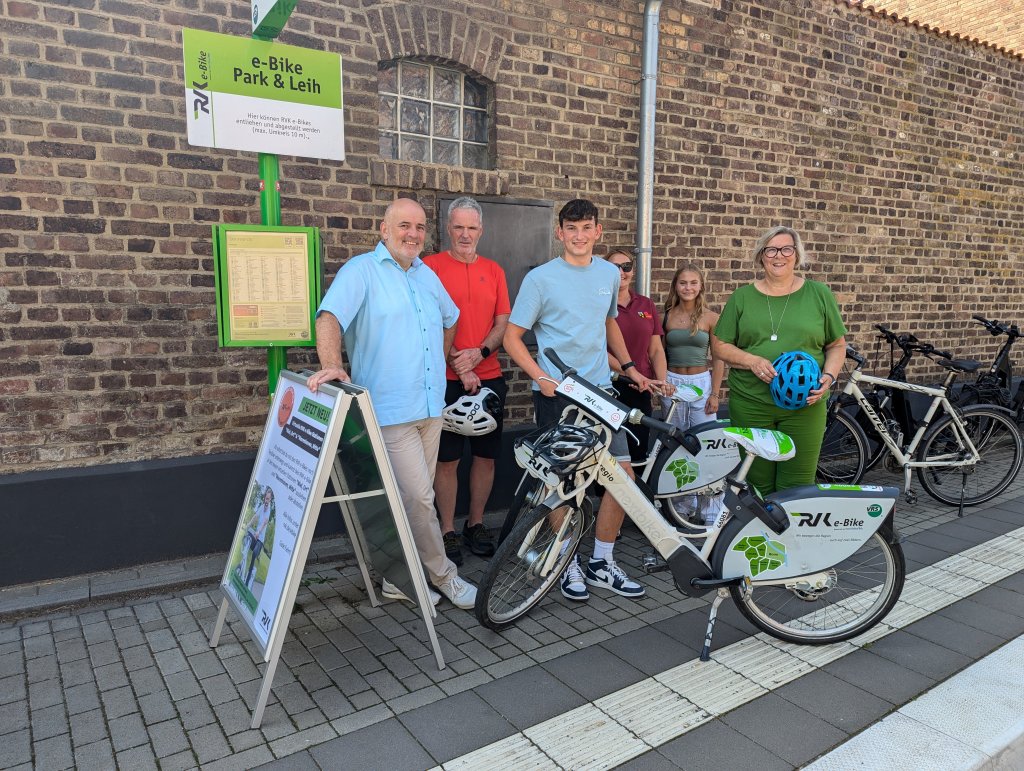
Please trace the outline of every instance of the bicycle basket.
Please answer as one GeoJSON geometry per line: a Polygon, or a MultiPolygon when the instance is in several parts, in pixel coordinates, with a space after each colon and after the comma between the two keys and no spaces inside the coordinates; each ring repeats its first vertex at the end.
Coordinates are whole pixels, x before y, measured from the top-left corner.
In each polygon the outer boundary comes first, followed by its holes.
{"type": "Polygon", "coordinates": [[[553,486],[576,472],[596,464],[598,450],[603,442],[601,435],[591,428],[571,425],[557,425],[540,432],[535,438],[530,436],[519,439],[515,444],[516,463],[534,476],[553,486]]]}

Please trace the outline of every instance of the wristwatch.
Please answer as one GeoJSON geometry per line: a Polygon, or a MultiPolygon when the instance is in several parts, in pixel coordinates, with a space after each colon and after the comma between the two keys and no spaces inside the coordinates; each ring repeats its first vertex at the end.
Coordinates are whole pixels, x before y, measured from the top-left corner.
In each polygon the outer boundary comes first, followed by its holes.
{"type": "Polygon", "coordinates": [[[629,361],[622,364],[622,371],[624,372],[630,368],[636,366],[634,361],[629,361]]]}
{"type": "Polygon", "coordinates": [[[492,353],[491,349],[486,346],[481,346],[479,350],[483,359],[488,358],[492,353]]]}

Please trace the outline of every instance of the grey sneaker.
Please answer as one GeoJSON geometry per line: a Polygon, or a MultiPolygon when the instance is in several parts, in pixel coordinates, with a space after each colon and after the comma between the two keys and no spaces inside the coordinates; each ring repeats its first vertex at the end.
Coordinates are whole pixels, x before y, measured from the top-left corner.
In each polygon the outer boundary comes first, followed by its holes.
{"type": "Polygon", "coordinates": [[[461,609],[472,609],[475,604],[477,594],[477,590],[475,586],[456,575],[448,581],[441,584],[437,587],[440,592],[452,602],[452,604],[461,609]]]}
{"type": "MultiPolygon", "coordinates": [[[[382,579],[381,592],[382,596],[389,599],[398,600],[412,603],[413,601],[400,589],[385,578],[382,579]]],[[[433,606],[437,606],[442,596],[431,587],[428,586],[428,595],[433,606]]]]}

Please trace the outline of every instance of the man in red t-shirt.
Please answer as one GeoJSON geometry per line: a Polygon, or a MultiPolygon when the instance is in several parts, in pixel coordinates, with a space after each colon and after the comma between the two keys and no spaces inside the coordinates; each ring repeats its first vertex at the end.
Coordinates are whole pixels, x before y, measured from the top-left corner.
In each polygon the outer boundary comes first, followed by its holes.
{"type": "Polygon", "coordinates": [[[477,254],[476,249],[483,232],[483,214],[480,205],[470,197],[461,197],[449,204],[447,228],[451,250],[422,258],[424,262],[435,271],[460,312],[455,338],[448,360],[445,402],[449,406],[465,395],[475,395],[483,388],[490,388],[501,402],[493,414],[498,427],[487,434],[469,437],[450,431],[442,431],[434,486],[446,554],[457,566],[463,563],[462,542],[476,555],[488,557],[494,554],[494,543],[483,523],[484,508],[493,486],[495,462],[501,447],[502,416],[507,388],[497,356],[510,314],[510,304],[504,271],[498,264],[477,254]],[[470,502],[469,515],[460,538],[454,529],[454,515],[458,486],[457,469],[468,437],[473,457],[470,475],[470,502]]]}

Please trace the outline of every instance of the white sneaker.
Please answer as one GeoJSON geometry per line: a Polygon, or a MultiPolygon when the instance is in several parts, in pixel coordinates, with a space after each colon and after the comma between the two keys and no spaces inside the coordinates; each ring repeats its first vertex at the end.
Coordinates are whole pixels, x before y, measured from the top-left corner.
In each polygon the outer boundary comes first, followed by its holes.
{"type": "Polygon", "coordinates": [[[586,583],[593,586],[605,588],[625,597],[638,598],[645,596],[645,589],[638,583],[629,578],[625,572],[612,560],[597,559],[591,558],[586,569],[586,583]]]}
{"type": "MultiPolygon", "coordinates": [[[[404,592],[385,578],[382,579],[381,592],[382,596],[389,599],[404,601],[415,604],[404,592]]],[[[437,606],[442,596],[431,587],[428,586],[428,595],[433,606],[437,606]]]]}
{"type": "Polygon", "coordinates": [[[719,502],[712,501],[710,506],[702,512],[704,520],[705,526],[710,527],[714,526],[715,523],[722,515],[727,513],[724,506],[719,502]]]}
{"type": "Polygon", "coordinates": [[[583,572],[577,555],[570,563],[564,572],[560,583],[561,593],[568,599],[578,601],[585,601],[589,599],[589,593],[587,589],[583,572]]]}
{"type": "Polygon", "coordinates": [[[437,587],[440,592],[452,602],[452,604],[461,609],[472,609],[475,604],[477,593],[477,588],[472,584],[462,579],[457,575],[448,581],[441,584],[437,587]]]}
{"type": "Polygon", "coordinates": [[[699,511],[700,505],[696,496],[683,494],[671,499],[672,506],[677,515],[685,519],[691,518],[699,511]]]}

